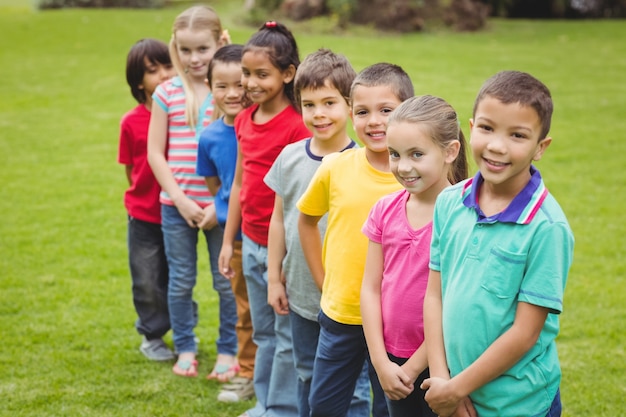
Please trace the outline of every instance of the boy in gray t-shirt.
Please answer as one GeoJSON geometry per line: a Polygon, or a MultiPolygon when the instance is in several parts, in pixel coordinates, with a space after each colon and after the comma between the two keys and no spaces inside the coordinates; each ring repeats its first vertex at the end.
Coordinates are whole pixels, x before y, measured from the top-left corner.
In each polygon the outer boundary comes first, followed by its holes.
{"type": "MultiPolygon", "coordinates": [[[[320,308],[321,282],[315,282],[303,254],[298,231],[299,211],[295,204],[303,194],[325,155],[358,146],[346,133],[350,112],[348,99],[351,85],[356,74],[346,58],[327,49],[320,49],[306,57],[298,69],[295,80],[295,88],[302,110],[303,121],[312,133],[313,137],[286,146],[276,160],[263,180],[275,193],[275,204],[269,227],[268,250],[268,302],[278,315],[290,315],[295,366],[298,376],[298,408],[300,416],[309,416],[308,396],[319,332],[317,318],[320,308]]],[[[349,415],[369,415],[369,386],[366,373],[357,386],[349,415]]],[[[326,227],[326,216],[319,222],[322,235],[326,227]]]]}

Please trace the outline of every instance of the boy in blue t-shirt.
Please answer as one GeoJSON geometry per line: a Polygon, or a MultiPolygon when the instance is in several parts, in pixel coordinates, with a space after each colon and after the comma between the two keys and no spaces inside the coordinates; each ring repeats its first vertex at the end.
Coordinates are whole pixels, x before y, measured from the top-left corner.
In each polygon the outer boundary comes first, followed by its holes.
{"type": "MultiPolygon", "coordinates": [[[[244,92],[241,82],[241,58],[243,49],[242,45],[231,44],[220,48],[215,54],[209,66],[207,81],[212,91],[216,106],[223,116],[206,127],[201,133],[199,139],[196,171],[198,175],[204,176],[208,187],[214,198],[217,221],[221,228],[225,228],[231,186],[234,179],[237,155],[237,142],[234,126],[234,118],[243,108],[242,100],[244,92]]],[[[238,348],[238,361],[230,362],[228,357],[219,354],[214,369],[206,378],[230,383],[223,386],[217,399],[223,402],[236,402],[249,399],[255,395],[253,381],[256,346],[252,340],[252,325],[247,290],[242,268],[241,251],[241,234],[234,245],[234,255],[231,263],[236,275],[230,280],[235,299],[238,321],[236,325],[238,348]]],[[[220,310],[226,306],[220,305],[220,310]]]]}
{"type": "Polygon", "coordinates": [[[424,306],[426,343],[431,377],[422,384],[429,405],[439,416],[559,416],[561,411],[559,389],[561,374],[555,343],[567,275],[572,262],[574,238],[563,211],[545,186],[538,171],[531,163],[540,159],[552,140],[548,135],[553,107],[549,89],[529,74],[516,71],[503,71],[486,80],[474,104],[470,143],[479,171],[474,177],[448,188],[440,194],[435,207],[430,260],[431,271],[424,306]]]}

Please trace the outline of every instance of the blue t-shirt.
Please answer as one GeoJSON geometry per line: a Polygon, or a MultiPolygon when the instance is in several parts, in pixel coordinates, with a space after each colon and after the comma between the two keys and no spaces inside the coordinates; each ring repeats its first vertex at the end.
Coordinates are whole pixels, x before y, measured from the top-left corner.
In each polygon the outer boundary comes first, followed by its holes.
{"type": "MultiPolygon", "coordinates": [[[[230,126],[224,123],[223,117],[206,127],[201,133],[199,139],[196,172],[199,175],[205,177],[212,177],[217,176],[222,184],[214,197],[214,201],[218,223],[223,228],[226,222],[230,192],[235,173],[237,157],[237,141],[234,126],[230,126]]],[[[238,233],[237,240],[242,239],[238,233]]]]}

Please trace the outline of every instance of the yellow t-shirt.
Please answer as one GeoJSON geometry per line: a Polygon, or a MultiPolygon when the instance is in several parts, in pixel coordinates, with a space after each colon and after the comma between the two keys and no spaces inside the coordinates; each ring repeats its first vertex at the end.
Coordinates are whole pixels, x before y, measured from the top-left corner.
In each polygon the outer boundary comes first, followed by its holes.
{"type": "Polygon", "coordinates": [[[325,158],[312,179],[306,191],[297,203],[297,207],[302,213],[313,216],[321,216],[328,212],[328,223],[322,253],[325,275],[321,299],[321,308],[328,317],[342,324],[362,324],[360,309],[360,292],[368,246],[368,240],[361,230],[373,205],[383,196],[402,188],[390,172],[377,171],[366,159],[365,148],[360,148],[329,155],[325,158]]]}

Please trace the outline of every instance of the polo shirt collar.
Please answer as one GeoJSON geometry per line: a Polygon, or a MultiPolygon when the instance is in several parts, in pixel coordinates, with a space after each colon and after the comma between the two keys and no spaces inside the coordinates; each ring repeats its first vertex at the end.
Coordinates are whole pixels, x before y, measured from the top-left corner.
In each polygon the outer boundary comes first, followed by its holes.
{"type": "Polygon", "coordinates": [[[505,210],[490,217],[486,217],[480,208],[478,202],[478,194],[481,186],[484,181],[481,173],[479,172],[465,183],[463,189],[463,203],[466,207],[474,209],[478,216],[478,223],[490,223],[501,222],[523,224],[529,224],[537,213],[548,193],[539,172],[533,165],[530,166],[531,178],[524,188],[514,198],[505,210]]]}

